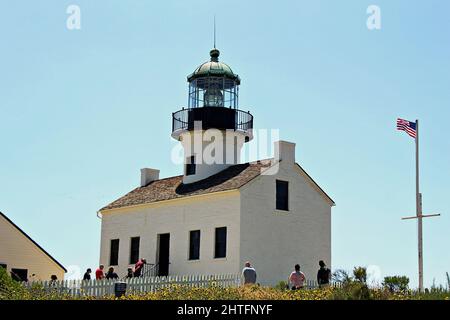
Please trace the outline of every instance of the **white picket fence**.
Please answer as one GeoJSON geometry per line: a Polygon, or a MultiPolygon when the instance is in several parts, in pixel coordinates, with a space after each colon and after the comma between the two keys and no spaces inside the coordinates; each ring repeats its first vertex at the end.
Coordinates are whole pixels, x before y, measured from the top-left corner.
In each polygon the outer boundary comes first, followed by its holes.
{"type": "Polygon", "coordinates": [[[126,282],[126,294],[136,292],[154,292],[157,290],[175,285],[180,285],[192,287],[208,287],[212,286],[229,287],[235,287],[240,285],[241,279],[240,275],[232,274],[223,274],[221,275],[190,275],[178,276],[156,277],[139,277],[120,280],[91,280],[87,281],[79,280],[43,281],[37,281],[24,284],[30,289],[34,286],[41,286],[44,290],[58,293],[62,293],[74,296],[92,296],[99,297],[113,295],[115,294],[115,282],[126,282]]]}

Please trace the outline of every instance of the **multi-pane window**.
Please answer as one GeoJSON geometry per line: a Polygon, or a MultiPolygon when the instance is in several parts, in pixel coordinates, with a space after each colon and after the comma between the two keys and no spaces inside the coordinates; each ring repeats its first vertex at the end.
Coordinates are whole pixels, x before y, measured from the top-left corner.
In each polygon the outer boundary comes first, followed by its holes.
{"type": "Polygon", "coordinates": [[[110,243],[110,261],[109,265],[113,266],[117,266],[118,265],[119,247],[119,239],[112,239],[110,243]]]}
{"type": "Polygon", "coordinates": [[[225,227],[215,228],[215,250],[214,257],[217,258],[225,258],[226,256],[226,252],[227,232],[227,228],[225,227]]]}
{"type": "Polygon", "coordinates": [[[200,230],[193,230],[195,231],[190,231],[189,240],[189,260],[198,260],[200,257],[200,230]]]}
{"type": "Polygon", "coordinates": [[[130,264],[134,264],[138,261],[139,257],[139,253],[140,237],[133,237],[131,238],[130,253],[130,257],[129,262],[130,264]]]}
{"type": "Polygon", "coordinates": [[[288,193],[288,182],[286,181],[276,180],[276,209],[279,210],[283,210],[288,211],[289,209],[288,202],[289,198],[288,193]]]}

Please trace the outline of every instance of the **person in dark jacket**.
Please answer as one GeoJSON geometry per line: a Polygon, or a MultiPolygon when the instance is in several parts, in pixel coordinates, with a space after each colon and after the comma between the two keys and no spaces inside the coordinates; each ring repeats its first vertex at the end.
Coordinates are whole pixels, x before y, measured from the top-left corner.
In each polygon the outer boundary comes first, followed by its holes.
{"type": "Polygon", "coordinates": [[[320,269],[318,270],[317,277],[317,281],[320,287],[329,285],[331,276],[331,272],[330,269],[326,268],[326,266],[323,260],[320,260],[319,263],[320,269]]]}
{"type": "Polygon", "coordinates": [[[247,261],[242,271],[242,277],[244,281],[244,285],[251,285],[256,284],[257,275],[256,270],[252,267],[250,262],[248,261],[247,261]]]}
{"type": "Polygon", "coordinates": [[[111,266],[108,270],[107,274],[106,275],[106,279],[117,279],[118,277],[117,273],[114,272],[114,268],[112,267],[111,266]]]}
{"type": "Polygon", "coordinates": [[[133,272],[132,268],[128,268],[127,270],[127,274],[125,278],[133,278],[134,274],[133,276],[133,272]]]}
{"type": "Polygon", "coordinates": [[[58,279],[56,275],[51,275],[50,285],[53,286],[57,285],[56,284],[58,279]]]}
{"type": "Polygon", "coordinates": [[[92,269],[88,268],[85,273],[83,277],[83,280],[89,280],[87,281],[91,280],[91,275],[90,275],[92,271],[90,270],[92,269]]]}

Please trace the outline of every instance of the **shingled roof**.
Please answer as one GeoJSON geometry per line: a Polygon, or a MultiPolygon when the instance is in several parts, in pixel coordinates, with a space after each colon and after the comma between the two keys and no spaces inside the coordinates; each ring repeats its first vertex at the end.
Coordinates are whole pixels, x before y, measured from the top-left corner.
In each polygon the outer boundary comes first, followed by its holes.
{"type": "Polygon", "coordinates": [[[260,161],[242,164],[234,165],[212,176],[197,182],[186,184],[182,183],[183,175],[176,176],[153,181],[146,186],[137,188],[101,209],[100,211],[150,203],[186,197],[236,189],[241,187],[258,176],[266,169],[270,167],[271,163],[270,159],[260,161]]]}

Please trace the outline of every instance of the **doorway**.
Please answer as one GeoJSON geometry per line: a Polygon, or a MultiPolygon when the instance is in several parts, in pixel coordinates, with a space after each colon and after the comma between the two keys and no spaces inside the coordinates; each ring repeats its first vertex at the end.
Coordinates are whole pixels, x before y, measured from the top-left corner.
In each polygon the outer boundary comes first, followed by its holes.
{"type": "Polygon", "coordinates": [[[169,273],[169,266],[170,262],[169,262],[170,240],[170,236],[169,232],[164,234],[159,234],[158,237],[158,257],[157,261],[158,265],[157,275],[160,276],[167,276],[169,273]]]}

